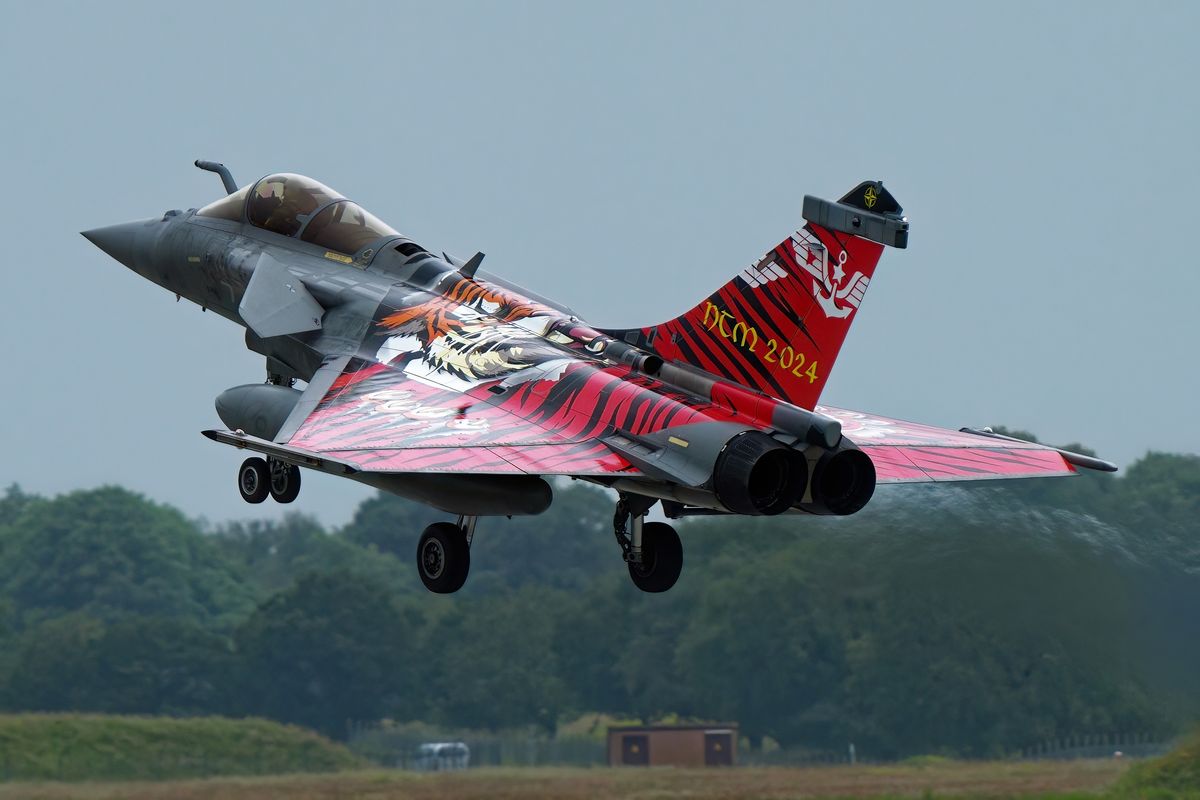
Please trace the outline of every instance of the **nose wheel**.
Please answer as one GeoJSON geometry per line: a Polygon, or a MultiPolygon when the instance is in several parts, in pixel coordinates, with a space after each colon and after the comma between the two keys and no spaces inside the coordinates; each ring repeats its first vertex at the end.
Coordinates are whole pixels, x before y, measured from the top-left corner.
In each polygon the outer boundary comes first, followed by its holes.
{"type": "Polygon", "coordinates": [[[423,583],[429,591],[440,594],[448,594],[458,591],[465,583],[470,567],[470,545],[477,517],[459,517],[459,523],[440,522],[430,525],[423,532],[418,543],[416,557],[418,572],[423,583]]]}
{"type": "Polygon", "coordinates": [[[650,498],[623,494],[618,501],[614,521],[614,533],[621,548],[633,583],[644,592],[653,593],[665,592],[674,586],[681,573],[683,562],[682,544],[676,530],[664,522],[644,522],[644,515],[657,501],[650,498]]]}
{"type": "Polygon", "coordinates": [[[262,503],[269,496],[281,503],[292,503],[300,492],[301,478],[299,467],[276,460],[252,457],[245,460],[239,469],[237,479],[239,492],[244,501],[254,504],[262,503]]]}

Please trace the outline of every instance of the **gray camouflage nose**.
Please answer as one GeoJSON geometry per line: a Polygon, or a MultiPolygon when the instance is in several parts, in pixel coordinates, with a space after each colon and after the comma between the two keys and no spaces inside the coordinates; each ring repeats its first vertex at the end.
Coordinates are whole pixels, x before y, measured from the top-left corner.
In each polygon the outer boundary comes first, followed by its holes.
{"type": "Polygon", "coordinates": [[[137,221],[98,228],[82,232],[83,236],[114,259],[131,269],[135,269],[135,245],[145,226],[145,221],[137,221]]]}

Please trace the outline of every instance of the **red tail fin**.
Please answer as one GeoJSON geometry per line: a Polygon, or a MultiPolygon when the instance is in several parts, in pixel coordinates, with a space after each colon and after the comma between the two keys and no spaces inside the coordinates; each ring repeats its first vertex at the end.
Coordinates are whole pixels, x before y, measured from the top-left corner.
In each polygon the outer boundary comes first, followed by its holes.
{"type": "Polygon", "coordinates": [[[617,334],[651,349],[665,359],[686,363],[805,408],[814,408],[886,244],[904,248],[907,243],[907,224],[897,203],[878,182],[865,182],[836,203],[805,197],[805,215],[810,222],[685,315],[660,325],[617,334]]]}

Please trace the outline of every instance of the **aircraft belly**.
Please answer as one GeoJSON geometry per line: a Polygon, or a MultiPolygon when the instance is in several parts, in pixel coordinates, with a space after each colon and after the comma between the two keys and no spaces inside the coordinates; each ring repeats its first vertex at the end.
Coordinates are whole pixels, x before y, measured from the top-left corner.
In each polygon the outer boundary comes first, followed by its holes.
{"type": "Polygon", "coordinates": [[[350,477],[370,486],[432,506],[448,513],[481,516],[499,516],[536,515],[547,509],[552,501],[553,493],[548,483],[538,477],[507,475],[416,474],[394,474],[375,472],[361,472],[350,477]]]}
{"type": "Polygon", "coordinates": [[[610,476],[615,475],[634,476],[642,474],[624,459],[598,443],[584,443],[580,445],[538,445],[515,447],[496,446],[446,447],[431,447],[404,449],[330,450],[323,454],[352,464],[364,472],[505,475],[521,474],[532,475],[610,476]]]}

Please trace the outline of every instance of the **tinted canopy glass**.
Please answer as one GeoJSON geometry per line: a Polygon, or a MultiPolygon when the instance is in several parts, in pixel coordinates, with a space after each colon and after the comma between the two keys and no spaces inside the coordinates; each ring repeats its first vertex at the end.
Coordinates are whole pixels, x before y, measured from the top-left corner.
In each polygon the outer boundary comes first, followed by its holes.
{"type": "Polygon", "coordinates": [[[240,190],[217,200],[201,208],[197,213],[200,216],[210,217],[230,220],[241,222],[243,218],[243,209],[248,195],[252,187],[247,185],[240,190]]]}
{"type": "Polygon", "coordinates": [[[354,255],[381,237],[399,235],[396,231],[352,201],[342,200],[326,207],[309,222],[302,235],[302,240],[316,244],[329,250],[349,255],[354,255]]]}
{"type": "Polygon", "coordinates": [[[284,173],[269,176],[258,182],[250,195],[247,207],[247,217],[252,224],[270,231],[293,237],[314,212],[323,205],[342,196],[323,184],[304,176],[284,173]]]}

